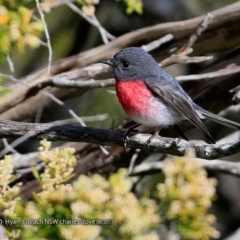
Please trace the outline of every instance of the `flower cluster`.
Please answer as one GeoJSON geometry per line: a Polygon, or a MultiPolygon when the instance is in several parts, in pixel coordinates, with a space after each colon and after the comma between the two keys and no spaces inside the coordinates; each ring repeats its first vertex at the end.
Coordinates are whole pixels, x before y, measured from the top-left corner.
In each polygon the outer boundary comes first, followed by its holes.
{"type": "Polygon", "coordinates": [[[65,182],[70,179],[73,175],[74,166],[76,165],[76,159],[74,155],[76,149],[68,147],[64,148],[61,149],[57,148],[53,150],[50,150],[51,144],[52,143],[45,140],[43,140],[39,143],[42,145],[39,149],[40,153],[38,154],[38,158],[45,163],[45,167],[44,171],[40,176],[39,180],[43,190],[51,191],[58,187],[61,183],[65,182]]]}
{"type": "Polygon", "coordinates": [[[52,236],[58,236],[58,239],[67,239],[71,240],[80,239],[103,239],[107,237],[112,237],[122,239],[142,239],[157,240],[158,236],[154,229],[159,223],[158,207],[154,201],[146,198],[138,200],[135,195],[131,192],[132,184],[131,180],[127,176],[127,170],[121,170],[117,173],[111,175],[109,179],[106,179],[101,176],[96,174],[91,177],[85,176],[80,176],[78,180],[71,185],[61,185],[56,189],[49,191],[45,191],[45,195],[39,194],[34,195],[35,201],[28,202],[25,207],[20,206],[16,209],[19,214],[18,218],[27,219],[58,219],[58,221],[75,219],[82,220],[83,224],[72,224],[66,225],[62,224],[52,225],[45,224],[44,228],[40,225],[35,225],[30,227],[27,225],[20,226],[23,228],[19,237],[21,239],[32,239],[36,235],[41,239],[51,239],[52,236]],[[90,222],[95,220],[94,224],[84,224],[90,222]]]}
{"type": "Polygon", "coordinates": [[[207,213],[207,209],[211,206],[211,201],[215,196],[216,181],[208,178],[205,170],[195,161],[193,152],[188,152],[183,158],[177,157],[165,161],[163,172],[166,177],[165,182],[158,184],[157,196],[160,201],[160,206],[156,201],[144,196],[138,198],[132,191],[133,183],[127,175],[127,169],[122,169],[106,178],[98,174],[90,176],[82,175],[72,184],[64,184],[72,176],[73,168],[76,164],[76,160],[74,156],[74,149],[68,148],[50,150],[51,143],[43,139],[40,149],[39,157],[45,164],[45,171],[41,175],[34,169],[34,174],[43,188],[40,193],[33,193],[33,200],[25,202],[20,201],[19,195],[20,189],[19,184],[9,188],[9,184],[13,179],[13,166],[11,157],[7,156],[0,163],[0,185],[1,189],[0,200],[4,217],[24,222],[28,219],[38,222],[38,224],[15,224],[13,228],[6,226],[9,236],[13,239],[23,239],[27,240],[34,239],[59,239],[66,240],[89,239],[104,239],[109,238],[113,239],[158,240],[159,236],[155,228],[160,227],[160,215],[163,228],[167,228],[169,224],[176,226],[176,231],[182,239],[206,239],[218,237],[218,233],[211,225],[215,220],[214,216],[207,213]]]}
{"type": "Polygon", "coordinates": [[[6,216],[10,216],[15,217],[15,214],[14,209],[16,205],[20,200],[19,194],[20,192],[20,188],[21,184],[19,183],[11,187],[9,185],[15,178],[13,174],[13,161],[11,157],[12,156],[5,156],[5,158],[4,159],[0,161],[0,205],[3,210],[3,215],[6,216]]]}
{"type": "Polygon", "coordinates": [[[216,180],[207,178],[207,173],[196,161],[192,161],[195,155],[191,150],[183,158],[175,157],[171,160],[166,160],[163,170],[166,177],[165,182],[158,185],[158,194],[166,220],[173,220],[177,226],[179,233],[183,239],[202,239],[217,238],[219,234],[211,225],[215,220],[215,215],[207,214],[207,210],[211,205],[211,201],[215,196],[215,192],[216,180]]]}
{"type": "Polygon", "coordinates": [[[99,0],[78,0],[77,2],[81,4],[82,6],[82,10],[87,16],[92,17],[94,15],[95,11],[95,4],[96,6],[99,2],[99,0]]]}
{"type": "Polygon", "coordinates": [[[15,45],[22,53],[27,45],[34,48],[40,46],[40,36],[43,30],[43,25],[40,20],[32,19],[32,14],[33,14],[31,10],[23,6],[19,7],[15,6],[14,10],[3,5],[0,5],[0,60],[5,58],[10,51],[15,45]]]}
{"type": "Polygon", "coordinates": [[[123,2],[123,3],[125,6],[127,14],[131,14],[135,12],[139,14],[142,14],[143,12],[143,4],[142,0],[116,0],[122,2],[123,2]]]}

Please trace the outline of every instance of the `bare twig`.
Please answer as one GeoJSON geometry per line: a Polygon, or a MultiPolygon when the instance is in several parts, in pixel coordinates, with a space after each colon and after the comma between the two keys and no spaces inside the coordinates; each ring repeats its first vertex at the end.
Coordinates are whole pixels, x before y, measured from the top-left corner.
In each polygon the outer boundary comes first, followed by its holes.
{"type": "MultiPolygon", "coordinates": [[[[83,121],[76,113],[60,100],[53,95],[45,91],[42,93],[50,98],[55,102],[66,109],[72,117],[76,119],[80,124],[82,126],[86,127],[85,123],[83,121]]],[[[100,145],[101,146],[99,146],[101,150],[105,155],[109,155],[109,153],[104,147],[100,145]]]]}
{"type": "Polygon", "coordinates": [[[132,157],[130,161],[130,164],[128,169],[128,173],[130,176],[135,166],[135,163],[138,157],[141,150],[140,149],[136,149],[135,152],[132,157]]]}
{"type": "Polygon", "coordinates": [[[70,108],[60,100],[53,95],[45,91],[42,93],[51,99],[59,105],[65,108],[71,116],[77,120],[81,126],[86,126],[82,119],[70,108]]]}
{"type": "Polygon", "coordinates": [[[195,33],[191,35],[187,42],[174,54],[168,58],[162,61],[159,65],[163,68],[167,66],[171,65],[175,63],[198,63],[212,59],[212,56],[206,56],[192,57],[188,57],[189,54],[193,51],[192,47],[204,30],[209,26],[213,19],[213,15],[210,13],[208,13],[201,23],[199,27],[197,29],[195,33]]]}
{"type": "Polygon", "coordinates": [[[94,13],[92,17],[92,18],[95,23],[96,23],[96,27],[98,27],[100,32],[101,30],[102,32],[102,34],[106,35],[107,39],[113,40],[114,38],[115,40],[115,36],[114,36],[107,31],[100,23],[96,17],[94,13]]]}
{"type": "Polygon", "coordinates": [[[7,55],[7,61],[11,72],[13,73],[15,71],[14,66],[14,64],[11,59],[9,55],[7,55]]]}
{"type": "Polygon", "coordinates": [[[35,0],[37,8],[41,18],[44,28],[44,30],[47,42],[49,54],[48,63],[48,67],[47,72],[50,76],[51,69],[52,55],[52,49],[51,45],[50,36],[48,30],[47,25],[45,21],[45,17],[41,9],[40,5],[39,0],[35,0]]]}
{"type": "Polygon", "coordinates": [[[232,75],[236,73],[240,72],[240,66],[234,64],[234,66],[232,63],[231,67],[227,67],[216,71],[207,73],[192,75],[180,76],[176,77],[176,80],[180,82],[190,81],[195,80],[205,80],[215,78],[232,75]]]}
{"type": "Polygon", "coordinates": [[[115,80],[113,78],[102,80],[97,80],[91,79],[82,81],[78,81],[70,80],[66,77],[54,77],[52,81],[52,86],[70,88],[81,88],[88,87],[86,88],[104,87],[112,86],[115,84],[115,80]]]}
{"type": "Polygon", "coordinates": [[[240,85],[236,87],[235,88],[230,90],[231,93],[234,93],[233,100],[239,102],[240,104],[240,85]]]}
{"type": "Polygon", "coordinates": [[[141,48],[147,52],[149,52],[159,47],[163,44],[168,42],[172,40],[175,37],[171,34],[167,34],[166,36],[159,38],[161,39],[155,40],[147,44],[142,46],[141,48]]]}
{"type": "Polygon", "coordinates": [[[211,145],[207,144],[196,144],[180,139],[176,139],[161,137],[154,139],[149,145],[145,144],[151,135],[147,134],[137,134],[126,139],[126,131],[109,130],[71,125],[56,126],[52,124],[45,124],[27,123],[4,120],[0,120],[0,138],[8,137],[17,138],[22,136],[30,132],[32,139],[46,139],[50,141],[62,141],[85,142],[108,146],[124,146],[135,149],[143,149],[147,151],[156,152],[182,156],[190,148],[194,148],[196,152],[196,157],[207,159],[214,159],[234,154],[240,152],[240,140],[232,143],[211,145]]]}
{"type": "MultiPolygon", "coordinates": [[[[9,80],[15,83],[18,83],[22,80],[20,80],[16,78],[11,75],[5,74],[0,73],[0,76],[4,77],[4,78],[9,80]]],[[[22,81],[22,82],[21,83],[26,86],[28,86],[28,84],[26,84],[26,83],[22,81]]]]}
{"type": "Polygon", "coordinates": [[[98,29],[105,44],[109,42],[108,38],[113,39],[114,37],[114,36],[107,32],[101,25],[95,16],[91,17],[89,17],[85,14],[77,7],[72,3],[67,3],[65,4],[75,12],[85,19],[87,21],[98,29]]]}
{"type": "Polygon", "coordinates": [[[173,54],[171,57],[164,60],[158,65],[163,68],[164,68],[173,64],[178,63],[183,63],[187,64],[192,63],[199,63],[211,60],[214,57],[210,56],[202,56],[190,57],[181,55],[177,55],[173,54]]]}
{"type": "Polygon", "coordinates": [[[177,55],[181,55],[185,56],[191,53],[192,51],[192,47],[193,45],[201,35],[208,27],[211,23],[213,19],[213,15],[210,13],[208,13],[200,25],[197,29],[195,33],[191,35],[187,42],[177,51],[177,55]]]}
{"type": "MultiPolygon", "coordinates": [[[[18,138],[10,144],[10,147],[14,149],[17,146],[26,140],[34,136],[35,134],[35,132],[30,130],[30,131],[27,132],[18,138]]],[[[8,146],[4,148],[0,153],[0,158],[1,158],[9,151],[9,147],[8,146]]]]}
{"type": "Polygon", "coordinates": [[[38,104],[37,109],[37,110],[35,117],[35,121],[33,122],[37,123],[40,123],[41,121],[41,119],[45,103],[46,97],[43,93],[42,91],[41,95],[41,99],[38,104]]]}
{"type": "MultiPolygon", "coordinates": [[[[206,169],[210,170],[223,172],[239,176],[240,178],[240,162],[232,162],[224,160],[217,160],[219,159],[208,161],[210,160],[208,160],[197,158],[192,159],[192,160],[197,162],[203,167],[206,169]]],[[[160,171],[163,167],[165,163],[165,161],[160,161],[162,162],[155,162],[143,163],[135,168],[132,172],[131,174],[132,176],[141,174],[153,171],[160,171]]]]}
{"type": "Polygon", "coordinates": [[[20,154],[13,148],[12,147],[8,142],[6,138],[3,138],[2,140],[5,148],[6,148],[7,151],[17,154],[20,154]]]}

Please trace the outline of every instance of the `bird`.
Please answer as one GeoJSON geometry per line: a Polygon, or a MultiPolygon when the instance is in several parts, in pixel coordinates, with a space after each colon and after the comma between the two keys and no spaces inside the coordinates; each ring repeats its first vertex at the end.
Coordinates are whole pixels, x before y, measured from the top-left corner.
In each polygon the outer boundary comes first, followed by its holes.
{"type": "Polygon", "coordinates": [[[139,47],[130,47],[122,49],[118,52],[110,59],[101,61],[101,63],[109,65],[112,69],[112,72],[115,79],[115,86],[116,94],[126,114],[138,124],[134,128],[140,125],[159,128],[157,132],[149,138],[148,143],[160,133],[160,131],[163,127],[172,126],[185,140],[189,140],[179,127],[178,123],[185,119],[189,120],[194,125],[201,130],[204,135],[207,142],[210,143],[215,144],[214,140],[207,128],[202,121],[205,118],[231,128],[240,129],[240,124],[224,118],[217,115],[204,109],[195,103],[176,80],[162,69],[151,55],[139,47]]]}

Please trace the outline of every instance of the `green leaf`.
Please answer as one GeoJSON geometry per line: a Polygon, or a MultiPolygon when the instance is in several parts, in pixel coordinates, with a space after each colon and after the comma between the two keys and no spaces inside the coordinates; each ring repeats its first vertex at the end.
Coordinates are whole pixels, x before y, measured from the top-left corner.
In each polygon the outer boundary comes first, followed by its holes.
{"type": "Polygon", "coordinates": [[[38,170],[34,167],[30,168],[32,169],[33,177],[34,175],[35,179],[39,181],[40,182],[41,182],[41,178],[38,170]]]}

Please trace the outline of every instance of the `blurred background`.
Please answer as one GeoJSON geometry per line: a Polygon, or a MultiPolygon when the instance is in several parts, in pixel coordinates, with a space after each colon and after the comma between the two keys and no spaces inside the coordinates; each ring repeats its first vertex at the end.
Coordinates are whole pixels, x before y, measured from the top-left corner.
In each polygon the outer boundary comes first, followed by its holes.
{"type": "MultiPolygon", "coordinates": [[[[96,7],[96,17],[104,28],[113,35],[117,37],[129,32],[148,26],[163,23],[184,20],[203,15],[209,12],[238,1],[228,0],[193,0],[189,1],[179,0],[143,0],[143,14],[136,13],[126,14],[126,8],[122,2],[110,0],[101,0],[96,7]]],[[[51,39],[51,43],[53,51],[53,60],[57,60],[77,54],[103,44],[103,42],[98,30],[65,5],[51,9],[49,13],[45,15],[48,28],[51,39]]],[[[95,127],[108,129],[121,123],[126,117],[114,93],[108,90],[114,90],[114,87],[109,87],[90,90],[81,97],[66,100],[65,103],[77,113],[80,117],[85,116],[94,116],[100,114],[107,114],[108,118],[103,121],[86,122],[87,126],[91,126],[95,127]]],[[[217,217],[217,223],[216,227],[222,234],[221,239],[231,239],[226,237],[235,231],[240,227],[240,178],[236,176],[225,173],[208,172],[210,176],[215,176],[218,180],[218,198],[215,202],[211,210],[217,217]]],[[[33,72],[48,63],[48,48],[41,46],[35,49],[27,47],[22,54],[16,48],[11,51],[10,56],[15,67],[15,73],[11,73],[9,66],[6,62],[0,62],[0,71],[5,74],[10,74],[17,78],[21,78],[33,72]]],[[[43,110],[40,122],[44,123],[71,118],[66,110],[55,103],[50,110],[43,110]]],[[[173,76],[192,74],[204,72],[204,64],[192,65],[177,64],[164,69],[173,76]]],[[[143,193],[145,189],[153,187],[158,179],[162,177],[160,173],[142,178],[139,187],[143,193]]],[[[15,149],[21,153],[26,153],[37,150],[38,145],[38,141],[32,141],[28,140],[20,145],[15,149]]],[[[208,126],[214,138],[219,139],[228,134],[232,131],[224,128],[222,131],[218,131],[218,125],[209,122],[208,126]]],[[[195,138],[197,133],[195,128],[189,127],[187,132],[190,137],[195,138]]],[[[233,161],[240,161],[240,155],[237,154],[228,158],[223,158],[233,161]]],[[[153,154],[151,160],[163,158],[161,154],[153,154]]],[[[240,113],[233,115],[233,120],[240,122],[240,113]]],[[[31,122],[35,122],[35,115],[31,117],[23,121],[31,122]]],[[[221,52],[214,55],[221,56],[228,52],[221,52]]],[[[47,41],[43,33],[41,41],[47,41]]],[[[238,74],[238,78],[235,76],[236,81],[240,82],[238,74]]],[[[209,105],[205,102],[203,108],[209,105]]],[[[30,5],[34,6],[34,0],[30,5]]],[[[188,83],[184,86],[188,87],[188,83]]]]}

